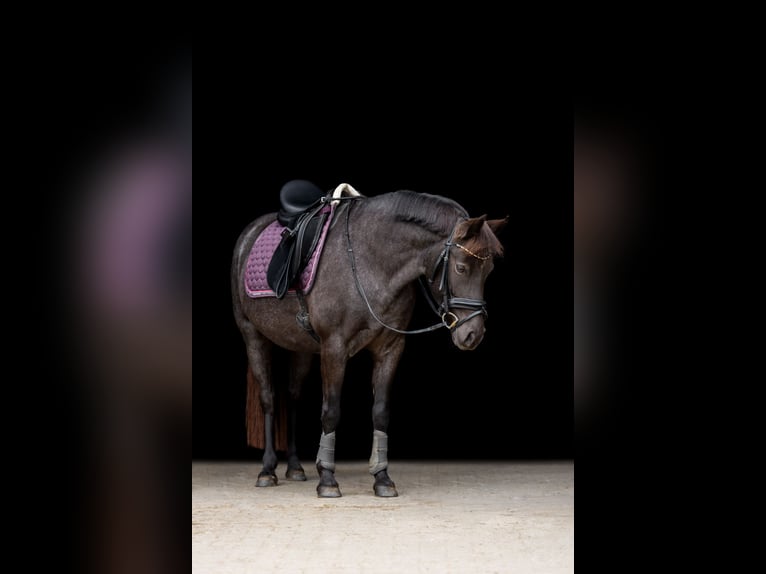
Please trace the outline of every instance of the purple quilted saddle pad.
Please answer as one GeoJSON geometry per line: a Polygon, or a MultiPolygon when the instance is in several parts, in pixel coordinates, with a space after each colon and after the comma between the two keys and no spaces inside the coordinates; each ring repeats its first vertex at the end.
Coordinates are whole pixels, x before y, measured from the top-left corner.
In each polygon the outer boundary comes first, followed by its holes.
{"type": "MultiPolygon", "coordinates": [[[[275,293],[269,286],[267,282],[267,271],[272,257],[282,238],[281,234],[284,228],[275,220],[261,232],[250,251],[247,262],[244,281],[247,295],[252,298],[267,297],[274,297],[275,293]]],[[[319,261],[334,209],[331,206],[329,216],[323,227],[317,246],[306,267],[301,274],[294,286],[306,294],[312,287],[315,279],[319,261]]],[[[295,294],[295,288],[288,290],[288,294],[295,294]]]]}

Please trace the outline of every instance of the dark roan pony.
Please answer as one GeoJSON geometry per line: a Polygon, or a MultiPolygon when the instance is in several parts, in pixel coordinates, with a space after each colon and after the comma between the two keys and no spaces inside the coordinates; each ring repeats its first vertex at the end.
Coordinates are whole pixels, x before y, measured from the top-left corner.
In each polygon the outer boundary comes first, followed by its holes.
{"type": "Polygon", "coordinates": [[[389,393],[394,374],[405,345],[404,332],[411,319],[421,278],[431,296],[432,307],[441,316],[439,325],[450,329],[453,343],[462,350],[474,350],[481,342],[485,332],[486,304],[483,299],[484,284],[494,265],[493,258],[502,255],[502,247],[496,235],[508,219],[487,220],[485,216],[471,218],[458,203],[440,196],[404,191],[342,201],[335,211],[312,289],[304,296],[311,323],[320,343],[296,323],[300,300],[292,293],[282,298],[249,298],[245,289],[244,275],[249,252],[259,233],[277,217],[274,213],[257,218],[240,235],[234,253],[231,280],[235,319],[244,339],[250,368],[258,386],[265,430],[263,464],[256,486],[276,486],[277,457],[274,446],[275,401],[271,370],[273,344],[291,351],[288,411],[287,479],[307,480],[295,448],[296,402],[315,355],[320,355],[323,396],[321,416],[322,431],[316,464],[319,475],[317,490],[319,497],[338,497],[342,495],[335,477],[335,432],[339,421],[341,392],[347,360],[365,349],[372,355],[373,437],[369,471],[374,478],[374,493],[379,496],[397,496],[396,486],[388,474],[388,456],[389,393]]]}

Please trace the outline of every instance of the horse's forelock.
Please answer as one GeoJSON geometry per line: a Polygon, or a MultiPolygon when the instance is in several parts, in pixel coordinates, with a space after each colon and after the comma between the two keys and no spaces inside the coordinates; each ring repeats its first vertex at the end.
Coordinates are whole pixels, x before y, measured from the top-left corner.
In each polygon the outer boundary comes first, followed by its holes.
{"type": "Polygon", "coordinates": [[[502,257],[504,252],[503,246],[497,237],[492,231],[485,221],[480,229],[479,233],[472,236],[463,242],[463,246],[480,257],[502,257]]]}

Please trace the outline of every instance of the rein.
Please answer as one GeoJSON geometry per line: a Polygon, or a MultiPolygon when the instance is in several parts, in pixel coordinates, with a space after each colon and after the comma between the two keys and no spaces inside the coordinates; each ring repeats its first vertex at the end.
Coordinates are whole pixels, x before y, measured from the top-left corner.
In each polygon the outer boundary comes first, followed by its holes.
{"type": "Polygon", "coordinates": [[[349,203],[347,210],[345,228],[348,252],[353,276],[357,290],[364,301],[371,316],[382,326],[397,333],[406,335],[426,333],[444,327],[451,331],[479,315],[487,316],[486,301],[467,298],[453,297],[449,285],[448,272],[451,249],[454,245],[480,260],[487,259],[476,255],[464,247],[453,241],[457,223],[453,228],[443,250],[438,257],[431,277],[427,282],[432,285],[441,267],[441,276],[439,284],[439,292],[444,294],[441,304],[437,302],[421,277],[419,283],[434,313],[441,318],[440,322],[425,328],[414,330],[401,330],[387,324],[378,317],[374,311],[359,280],[355,260],[350,234],[350,215],[353,203],[349,203]],[[450,309],[473,309],[474,311],[461,320],[450,309]]]}

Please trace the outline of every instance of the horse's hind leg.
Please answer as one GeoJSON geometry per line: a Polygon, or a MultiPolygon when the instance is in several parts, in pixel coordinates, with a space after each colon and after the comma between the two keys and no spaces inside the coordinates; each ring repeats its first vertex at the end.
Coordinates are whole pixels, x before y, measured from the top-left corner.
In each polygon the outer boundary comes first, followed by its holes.
{"type": "Polygon", "coordinates": [[[263,458],[263,467],[258,476],[256,486],[260,487],[271,486],[276,486],[278,482],[276,474],[277,456],[274,447],[274,395],[271,376],[272,356],[272,343],[256,330],[254,326],[247,319],[243,319],[238,323],[246,345],[248,358],[251,370],[260,390],[260,397],[264,421],[264,430],[265,446],[263,458]]]}
{"type": "Polygon", "coordinates": [[[301,465],[297,454],[296,439],[298,402],[300,398],[303,384],[310,371],[313,355],[308,353],[293,353],[291,357],[289,383],[290,400],[288,406],[288,447],[287,454],[288,458],[286,476],[287,480],[303,481],[307,480],[304,470],[301,465]]]}

